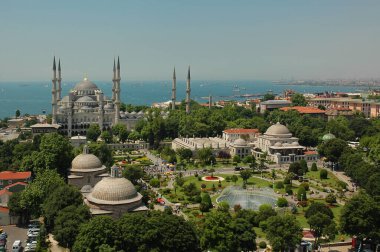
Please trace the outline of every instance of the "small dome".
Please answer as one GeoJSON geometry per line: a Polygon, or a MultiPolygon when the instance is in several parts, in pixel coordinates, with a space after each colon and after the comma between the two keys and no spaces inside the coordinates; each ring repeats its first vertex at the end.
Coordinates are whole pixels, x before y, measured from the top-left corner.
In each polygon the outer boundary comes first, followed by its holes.
{"type": "Polygon", "coordinates": [[[105,109],[113,109],[113,108],[112,104],[109,104],[109,103],[105,105],[104,108],[105,109]]]}
{"type": "Polygon", "coordinates": [[[265,133],[265,135],[282,136],[291,136],[291,134],[289,130],[286,126],[283,125],[278,122],[277,123],[269,127],[265,133]]]}
{"type": "Polygon", "coordinates": [[[74,90],[84,91],[85,90],[96,90],[99,88],[94,83],[90,81],[86,78],[84,78],[84,80],[76,84],[76,87],[75,85],[74,90]]]}
{"type": "Polygon", "coordinates": [[[322,137],[323,142],[324,141],[326,141],[336,138],[335,135],[331,134],[332,133],[328,133],[326,134],[322,137]]]}
{"type": "Polygon", "coordinates": [[[96,169],[104,167],[99,159],[99,158],[92,154],[80,154],[73,159],[72,163],[72,167],[71,169],[77,170],[81,170],[96,169]]]}
{"type": "Polygon", "coordinates": [[[236,146],[247,146],[247,143],[244,139],[240,138],[236,140],[235,140],[233,144],[236,146]]]}
{"type": "Polygon", "coordinates": [[[84,185],[81,189],[80,191],[83,193],[90,193],[92,189],[92,186],[90,185],[84,185]]]}
{"type": "Polygon", "coordinates": [[[300,144],[296,141],[295,141],[290,144],[293,146],[298,146],[300,144]]]}
{"type": "Polygon", "coordinates": [[[94,102],[94,101],[91,97],[87,96],[82,96],[84,97],[80,97],[76,102],[94,102]]]}
{"type": "Polygon", "coordinates": [[[281,147],[282,145],[282,143],[281,142],[277,142],[273,145],[277,147],[281,147]]]}
{"type": "Polygon", "coordinates": [[[124,178],[108,177],[98,182],[93,189],[89,198],[90,202],[92,198],[96,200],[109,201],[120,201],[132,199],[138,196],[136,189],[130,181],[124,178]]]}

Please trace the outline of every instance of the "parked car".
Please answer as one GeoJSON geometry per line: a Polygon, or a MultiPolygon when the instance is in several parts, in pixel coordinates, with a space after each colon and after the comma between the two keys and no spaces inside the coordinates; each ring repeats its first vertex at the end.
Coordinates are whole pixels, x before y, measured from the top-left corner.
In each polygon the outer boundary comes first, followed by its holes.
{"type": "Polygon", "coordinates": [[[242,167],[237,166],[233,169],[236,171],[240,171],[245,169],[242,167]]]}

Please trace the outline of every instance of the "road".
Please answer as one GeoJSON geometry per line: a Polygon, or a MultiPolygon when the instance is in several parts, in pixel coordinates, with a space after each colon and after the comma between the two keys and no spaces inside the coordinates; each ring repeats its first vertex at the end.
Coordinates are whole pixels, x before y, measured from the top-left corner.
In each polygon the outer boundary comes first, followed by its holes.
{"type": "Polygon", "coordinates": [[[27,238],[27,228],[24,228],[18,227],[14,225],[8,225],[6,226],[2,226],[4,233],[5,231],[8,235],[7,242],[7,251],[12,251],[12,246],[15,240],[21,240],[22,244],[22,247],[25,247],[27,238]]]}

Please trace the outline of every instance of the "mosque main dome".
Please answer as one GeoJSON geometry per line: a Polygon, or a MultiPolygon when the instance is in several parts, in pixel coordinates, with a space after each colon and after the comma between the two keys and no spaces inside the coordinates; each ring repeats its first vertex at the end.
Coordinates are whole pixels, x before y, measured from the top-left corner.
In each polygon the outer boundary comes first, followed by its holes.
{"type": "Polygon", "coordinates": [[[76,90],[80,91],[89,90],[95,90],[99,89],[96,84],[88,80],[88,78],[84,78],[82,82],[77,83],[73,89],[76,90]]]}
{"type": "Polygon", "coordinates": [[[91,193],[86,198],[91,202],[102,204],[123,204],[136,201],[141,200],[142,196],[138,194],[135,188],[132,183],[128,180],[124,178],[109,177],[104,178],[96,184],[91,193]]]}
{"type": "Polygon", "coordinates": [[[265,133],[265,135],[275,136],[280,137],[287,137],[291,136],[291,133],[287,127],[283,125],[278,122],[277,123],[269,127],[265,133]]]}

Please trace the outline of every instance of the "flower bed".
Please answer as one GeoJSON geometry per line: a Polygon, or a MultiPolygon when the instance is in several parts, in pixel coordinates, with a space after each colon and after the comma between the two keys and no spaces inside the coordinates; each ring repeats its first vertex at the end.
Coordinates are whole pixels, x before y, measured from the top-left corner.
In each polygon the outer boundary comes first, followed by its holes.
{"type": "Polygon", "coordinates": [[[219,176],[203,176],[202,179],[204,181],[211,181],[215,182],[220,181],[224,181],[224,178],[219,176]]]}

